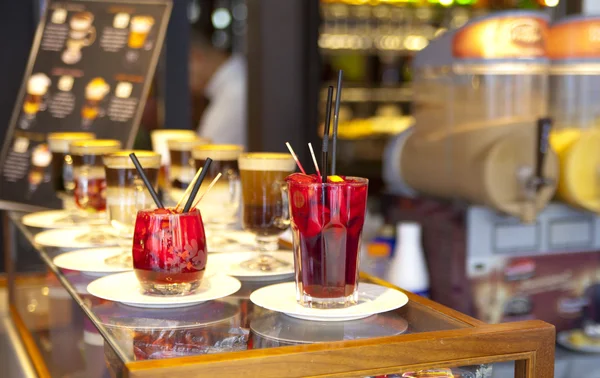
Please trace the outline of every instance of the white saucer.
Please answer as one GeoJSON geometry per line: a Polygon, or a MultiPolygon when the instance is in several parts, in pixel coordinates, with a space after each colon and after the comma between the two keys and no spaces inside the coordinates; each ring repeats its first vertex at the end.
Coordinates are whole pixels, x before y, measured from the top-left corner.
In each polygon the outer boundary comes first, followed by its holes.
{"type": "MultiPolygon", "coordinates": [[[[49,211],[45,211],[37,212],[25,215],[22,219],[22,223],[27,226],[36,228],[53,229],[60,229],[76,227],[82,223],[76,223],[73,218],[66,210],[51,210],[49,211]]],[[[106,223],[106,219],[101,219],[96,222],[102,222],[106,223]]],[[[94,222],[90,221],[86,221],[85,224],[93,224],[94,222]]]]}
{"type": "Polygon", "coordinates": [[[169,308],[182,307],[194,305],[204,302],[221,298],[226,297],[236,292],[240,289],[241,285],[240,281],[232,277],[221,274],[205,275],[199,289],[191,294],[183,296],[169,296],[145,295],[134,272],[132,271],[123,273],[115,274],[100,278],[90,283],[87,288],[89,293],[102,299],[113,301],[136,307],[159,308],[169,308]]]}
{"type": "Polygon", "coordinates": [[[79,227],[75,228],[59,229],[44,231],[36,235],[34,239],[35,243],[49,247],[56,247],[66,249],[87,248],[109,246],[113,246],[117,244],[117,238],[111,238],[103,242],[85,241],[80,241],[76,238],[90,233],[90,229],[94,233],[98,233],[100,230],[108,234],[114,233],[114,228],[106,226],[104,227],[99,226],[94,228],[86,227],[79,227]]]}
{"type": "Polygon", "coordinates": [[[294,272],[294,260],[292,252],[274,252],[269,255],[279,260],[287,262],[289,265],[277,269],[273,271],[267,272],[256,271],[243,268],[240,264],[258,256],[258,252],[225,252],[211,254],[208,260],[211,270],[215,269],[227,275],[235,277],[243,281],[264,281],[279,280],[289,276],[293,276],[294,272]]]}
{"type": "Polygon", "coordinates": [[[400,291],[373,284],[359,283],[359,304],[354,306],[342,309],[320,309],[306,308],[297,303],[295,281],[268,286],[257,290],[250,295],[250,299],[254,304],[272,311],[280,312],[289,316],[305,320],[320,321],[344,321],[355,320],[368,317],[372,315],[387,312],[402,307],[408,303],[408,297],[400,291]]]}
{"type": "Polygon", "coordinates": [[[97,248],[78,250],[71,252],[61,254],[54,258],[53,263],[59,268],[82,272],[88,275],[105,275],[109,273],[115,273],[129,271],[132,269],[124,266],[112,265],[107,264],[105,260],[113,256],[121,254],[124,250],[119,247],[109,247],[107,248],[97,248]]]}

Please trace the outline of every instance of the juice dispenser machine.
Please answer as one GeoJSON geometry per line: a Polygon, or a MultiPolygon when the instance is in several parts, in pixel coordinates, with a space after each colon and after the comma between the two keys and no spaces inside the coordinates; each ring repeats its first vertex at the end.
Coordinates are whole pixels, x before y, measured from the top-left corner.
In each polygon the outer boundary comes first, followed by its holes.
{"type": "MultiPolygon", "coordinates": [[[[599,277],[600,245],[600,216],[558,202],[548,203],[564,180],[559,174],[559,157],[549,146],[549,137],[557,149],[557,141],[567,145],[573,128],[562,119],[567,112],[572,119],[586,118],[578,107],[592,108],[578,98],[568,101],[564,98],[574,85],[580,86],[580,96],[594,97],[600,86],[582,77],[553,75],[554,96],[563,96],[548,109],[550,84],[548,46],[569,46],[569,42],[549,41],[550,32],[546,15],[536,12],[508,11],[473,20],[462,27],[435,40],[414,58],[415,126],[395,138],[386,151],[384,174],[388,188],[397,195],[389,197],[395,204],[387,219],[392,222],[410,220],[422,223],[422,242],[429,269],[431,295],[434,300],[489,322],[496,322],[537,318],[553,323],[558,330],[576,327],[585,304],[584,292],[599,277]],[[555,117],[559,131],[551,134],[549,114],[555,117]]],[[[579,155],[592,154],[586,143],[594,138],[580,138],[580,127],[575,133],[585,147],[568,159],[585,159],[579,155]]],[[[578,176],[578,164],[568,160],[573,175],[578,176]]],[[[590,181],[597,177],[588,166],[585,180],[590,181]]],[[[589,36],[600,35],[587,31],[589,36]]]]}
{"type": "Polygon", "coordinates": [[[516,11],[500,13],[473,20],[458,30],[447,33],[416,55],[413,65],[414,73],[414,108],[415,126],[403,134],[396,142],[392,179],[404,194],[413,195],[417,193],[440,198],[463,200],[471,204],[485,205],[502,213],[516,216],[524,222],[533,222],[537,214],[553,196],[558,176],[557,156],[547,147],[551,121],[543,118],[547,115],[548,71],[549,64],[545,49],[548,32],[548,19],[541,13],[516,11]]]}
{"type": "Polygon", "coordinates": [[[600,17],[584,17],[578,16],[555,23],[550,30],[550,38],[552,42],[548,46],[548,54],[551,60],[550,79],[550,113],[555,122],[550,140],[553,148],[558,154],[560,162],[560,175],[557,191],[557,199],[577,208],[600,214],[600,58],[600,17]]]}

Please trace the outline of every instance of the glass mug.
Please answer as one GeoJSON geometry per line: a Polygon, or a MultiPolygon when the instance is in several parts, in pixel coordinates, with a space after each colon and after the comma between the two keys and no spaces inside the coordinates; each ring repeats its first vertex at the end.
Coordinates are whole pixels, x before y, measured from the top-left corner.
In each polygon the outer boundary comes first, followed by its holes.
{"type": "Polygon", "coordinates": [[[173,139],[196,139],[197,135],[195,131],[187,129],[157,129],[150,132],[153,151],[161,155],[161,168],[159,173],[158,186],[163,190],[169,190],[169,177],[170,157],[168,145],[168,140],[173,139]]]}
{"type": "Polygon", "coordinates": [[[75,205],[73,201],[73,192],[75,184],[73,178],[73,163],[72,158],[69,152],[70,144],[77,141],[91,140],[96,138],[95,134],[87,132],[58,132],[48,134],[47,140],[49,148],[52,154],[52,172],[51,176],[54,189],[63,202],[63,207],[67,210],[73,210],[75,205]]]}
{"type": "Polygon", "coordinates": [[[193,147],[201,145],[209,144],[210,140],[204,138],[196,137],[195,138],[171,139],[167,141],[170,159],[169,176],[170,196],[172,201],[176,203],[181,199],[186,189],[193,179],[197,171],[195,167],[195,163],[192,154],[193,147]]]}
{"type": "Polygon", "coordinates": [[[212,162],[206,175],[199,193],[204,193],[207,187],[220,172],[222,176],[199,204],[200,209],[207,224],[217,228],[228,228],[238,223],[238,214],[241,198],[240,189],[240,178],[238,166],[238,157],[243,153],[243,146],[239,145],[231,145],[207,144],[194,147],[192,153],[196,170],[202,168],[207,158],[211,158],[212,162]]]}
{"type": "Polygon", "coordinates": [[[78,141],[71,143],[70,152],[73,162],[74,194],[75,201],[77,208],[81,210],[82,214],[92,218],[104,215],[106,210],[106,177],[103,162],[103,156],[119,151],[121,148],[121,144],[118,140],[100,139],[95,140],[90,140],[78,141]]]}
{"type": "Polygon", "coordinates": [[[243,198],[242,223],[244,229],[256,235],[259,254],[257,258],[244,262],[242,266],[252,270],[269,271],[288,264],[271,257],[268,252],[276,251],[279,247],[278,242],[279,235],[289,227],[289,216],[287,186],[284,179],[295,171],[296,165],[295,161],[289,153],[246,153],[241,155],[238,160],[240,171],[243,198]]]}
{"type": "Polygon", "coordinates": [[[297,296],[298,302],[305,307],[320,308],[344,308],[358,303],[358,262],[361,238],[365,218],[368,188],[368,179],[353,177],[345,177],[343,182],[331,182],[323,184],[318,177],[312,178],[305,175],[292,175],[286,179],[289,191],[291,227],[293,234],[293,245],[295,264],[297,296]]]}
{"type": "Polygon", "coordinates": [[[116,231],[120,246],[129,250],[132,244],[132,240],[137,211],[153,207],[154,203],[152,198],[129,156],[130,153],[135,153],[150,183],[156,188],[158,180],[158,174],[160,167],[160,155],[151,151],[144,151],[126,150],[107,155],[103,158],[106,177],[106,202],[110,224],[116,231]]]}
{"type": "Polygon", "coordinates": [[[170,209],[140,210],[136,218],[132,251],[134,271],[144,291],[151,294],[166,295],[186,295],[199,287],[206,268],[207,256],[206,241],[202,219],[199,211],[195,209],[186,213],[176,213],[170,209]]]}

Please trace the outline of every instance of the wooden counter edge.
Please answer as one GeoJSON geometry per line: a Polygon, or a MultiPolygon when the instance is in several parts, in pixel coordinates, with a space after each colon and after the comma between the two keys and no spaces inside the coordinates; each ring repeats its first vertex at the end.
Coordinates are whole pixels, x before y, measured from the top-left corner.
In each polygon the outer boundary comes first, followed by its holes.
{"type": "Polygon", "coordinates": [[[28,356],[39,378],[52,378],[44,359],[33,337],[29,331],[17,310],[13,304],[9,304],[10,316],[21,339],[28,356]]]}
{"type": "Polygon", "coordinates": [[[520,357],[516,370],[515,378],[553,378],[553,357],[555,330],[553,325],[534,320],[444,331],[413,334],[345,342],[315,344],[188,357],[172,359],[133,362],[126,364],[126,377],[172,378],[173,374],[182,375],[218,374],[220,378],[233,377],[294,377],[317,376],[330,377],[353,376],[357,373],[369,375],[373,373],[382,374],[399,372],[416,367],[424,369],[467,365],[477,363],[512,361],[520,357]]]}

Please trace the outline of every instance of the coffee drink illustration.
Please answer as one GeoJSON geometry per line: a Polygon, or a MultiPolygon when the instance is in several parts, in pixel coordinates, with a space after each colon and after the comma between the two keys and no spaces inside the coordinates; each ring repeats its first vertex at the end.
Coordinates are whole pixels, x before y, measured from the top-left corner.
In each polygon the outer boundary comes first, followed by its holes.
{"type": "Polygon", "coordinates": [[[138,49],[142,48],[145,44],[147,37],[153,26],[155,21],[153,17],[142,15],[131,17],[130,26],[130,32],[128,42],[128,47],[134,49],[138,49]]]}
{"type": "Polygon", "coordinates": [[[94,42],[96,35],[96,31],[93,25],[94,17],[92,13],[88,12],[77,12],[70,18],[69,25],[70,29],[66,45],[67,49],[63,52],[62,57],[63,62],[67,64],[74,64],[80,61],[82,55],[81,50],[82,48],[90,45],[94,42]]]}
{"type": "Polygon", "coordinates": [[[42,73],[36,73],[30,77],[27,83],[27,94],[23,106],[23,111],[28,119],[34,118],[39,111],[44,109],[45,107],[43,99],[46,94],[51,83],[51,81],[49,77],[42,73]]]}
{"type": "Polygon", "coordinates": [[[28,178],[29,185],[28,196],[30,196],[38,187],[41,183],[49,181],[49,177],[48,168],[52,161],[52,154],[47,144],[40,144],[33,149],[31,156],[31,166],[28,178]]]}
{"type": "Polygon", "coordinates": [[[113,20],[113,27],[117,29],[126,29],[129,24],[130,19],[130,15],[127,13],[121,12],[116,14],[113,20]]]}
{"type": "Polygon", "coordinates": [[[85,92],[85,98],[86,100],[81,111],[83,128],[86,128],[90,126],[96,118],[100,115],[101,111],[100,104],[110,90],[109,84],[101,77],[98,77],[93,79],[87,84],[85,92]]]}

